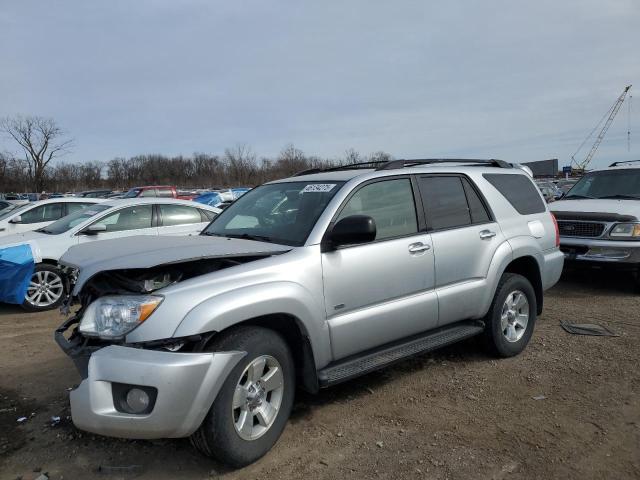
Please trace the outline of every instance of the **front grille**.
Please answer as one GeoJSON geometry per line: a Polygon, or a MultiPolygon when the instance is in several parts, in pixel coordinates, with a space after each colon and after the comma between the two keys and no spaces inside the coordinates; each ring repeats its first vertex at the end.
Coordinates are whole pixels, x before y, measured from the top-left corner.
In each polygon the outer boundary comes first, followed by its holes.
{"type": "Polygon", "coordinates": [[[590,222],[568,221],[562,220],[558,222],[560,236],[581,237],[598,237],[603,234],[605,227],[604,223],[590,222]]]}

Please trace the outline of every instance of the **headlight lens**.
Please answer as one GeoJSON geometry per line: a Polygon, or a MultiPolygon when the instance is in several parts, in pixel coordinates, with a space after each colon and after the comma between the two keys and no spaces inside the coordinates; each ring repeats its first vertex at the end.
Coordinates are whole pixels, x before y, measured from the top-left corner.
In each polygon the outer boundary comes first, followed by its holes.
{"type": "Polygon", "coordinates": [[[614,226],[610,233],[610,237],[640,238],[640,223],[622,223],[614,226]]]}
{"type": "Polygon", "coordinates": [[[123,296],[105,296],[94,301],[86,310],[79,327],[79,331],[84,335],[109,339],[121,338],[147,319],[162,302],[163,297],[154,295],[140,296],[123,296]]]}

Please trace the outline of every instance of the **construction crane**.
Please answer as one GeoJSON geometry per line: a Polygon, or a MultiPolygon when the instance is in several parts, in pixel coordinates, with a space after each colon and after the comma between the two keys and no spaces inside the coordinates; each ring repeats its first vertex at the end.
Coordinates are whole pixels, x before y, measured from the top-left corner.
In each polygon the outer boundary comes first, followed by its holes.
{"type": "MultiPolygon", "coordinates": [[[[621,107],[629,90],[631,89],[632,85],[628,85],[624,89],[613,105],[606,113],[581,144],[576,151],[571,157],[573,166],[574,163],[578,169],[583,171],[587,168],[595,154],[602,141],[614,119],[621,107]],[[602,123],[605,118],[607,118],[595,141],[585,158],[582,161],[576,160],[575,155],[577,155],[587,141],[591,138],[594,133],[602,123]]],[[[628,131],[628,137],[630,134],[628,131]]]]}

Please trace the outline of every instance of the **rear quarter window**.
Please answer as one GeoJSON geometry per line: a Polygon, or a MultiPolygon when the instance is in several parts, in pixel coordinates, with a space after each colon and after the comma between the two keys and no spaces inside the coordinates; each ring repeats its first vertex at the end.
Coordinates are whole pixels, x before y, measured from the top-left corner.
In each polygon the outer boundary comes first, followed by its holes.
{"type": "Polygon", "coordinates": [[[540,213],[547,211],[545,205],[537,189],[531,180],[524,175],[516,174],[483,174],[484,178],[495,187],[520,214],[525,215],[540,213]]]}

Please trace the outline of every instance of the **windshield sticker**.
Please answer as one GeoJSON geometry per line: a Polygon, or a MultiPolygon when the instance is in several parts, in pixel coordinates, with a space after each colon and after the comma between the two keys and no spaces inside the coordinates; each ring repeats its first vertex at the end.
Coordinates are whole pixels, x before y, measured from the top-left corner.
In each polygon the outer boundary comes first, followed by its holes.
{"type": "Polygon", "coordinates": [[[330,192],[337,184],[309,184],[302,189],[301,193],[323,193],[330,192]]]}

